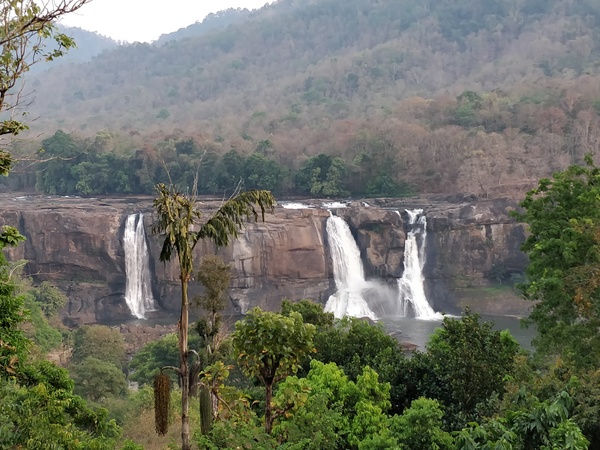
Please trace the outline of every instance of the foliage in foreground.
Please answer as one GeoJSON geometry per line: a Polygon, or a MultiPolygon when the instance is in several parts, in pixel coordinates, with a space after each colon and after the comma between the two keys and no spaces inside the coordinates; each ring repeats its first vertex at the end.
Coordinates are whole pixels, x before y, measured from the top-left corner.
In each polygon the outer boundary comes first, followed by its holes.
{"type": "Polygon", "coordinates": [[[587,166],[573,166],[562,172],[556,173],[552,179],[541,179],[537,188],[528,192],[521,205],[525,209],[515,216],[529,225],[529,234],[521,249],[529,256],[530,262],[526,270],[526,280],[520,288],[526,298],[535,302],[528,320],[534,323],[539,334],[536,344],[538,349],[548,355],[560,353],[582,367],[595,367],[600,359],[600,335],[597,331],[600,326],[600,258],[600,168],[594,166],[591,157],[586,157],[587,166]]]}
{"type": "Polygon", "coordinates": [[[244,373],[251,378],[257,378],[265,388],[265,432],[270,434],[277,411],[272,409],[273,387],[288,376],[297,372],[304,358],[314,350],[312,340],[315,333],[314,325],[303,323],[302,317],[299,313],[293,312],[288,316],[262,311],[258,308],[253,308],[243,320],[236,323],[232,338],[239,365],[244,373]]]}
{"type": "Polygon", "coordinates": [[[27,354],[31,343],[26,337],[21,327],[28,317],[24,307],[23,296],[16,295],[16,283],[14,274],[1,251],[8,245],[16,245],[24,239],[13,229],[5,227],[0,235],[0,448],[32,448],[47,449],[58,448],[81,449],[109,449],[115,446],[121,430],[114,421],[108,419],[107,410],[90,408],[84,400],[73,392],[74,384],[67,371],[45,361],[39,362],[29,361],[27,354]]]}
{"type": "MultiPolygon", "coordinates": [[[[494,331],[489,323],[481,323],[476,315],[466,312],[461,320],[446,318],[443,327],[430,340],[426,352],[409,359],[400,354],[390,358],[390,346],[376,346],[371,360],[379,363],[392,382],[384,381],[368,364],[346,360],[351,371],[361,370],[353,379],[346,374],[342,364],[312,360],[307,371],[299,376],[288,376],[277,385],[272,399],[273,425],[271,432],[261,431],[263,410],[249,407],[241,393],[236,394],[238,408],[233,412],[224,404],[219,405],[225,416],[219,415],[211,432],[195,438],[200,448],[214,449],[240,447],[290,449],[409,449],[431,448],[455,450],[466,448],[483,449],[527,450],[531,448],[566,448],[582,450],[588,448],[588,440],[582,433],[577,415],[577,402],[565,386],[540,392],[541,397],[516,393],[512,386],[527,382],[527,376],[534,371],[514,362],[524,359],[514,339],[506,332],[494,331]],[[398,392],[404,392],[404,406],[398,405],[399,413],[393,413],[390,393],[394,384],[398,392]],[[465,393],[469,384],[473,390],[460,403],[454,390],[465,393]],[[499,400],[508,395],[506,404],[499,400]],[[391,370],[384,360],[396,368],[391,370]]],[[[373,343],[384,342],[382,329],[357,320],[353,329],[351,319],[332,321],[326,314],[306,302],[292,303],[284,303],[284,311],[291,316],[300,311],[314,323],[318,323],[315,342],[322,333],[337,343],[346,342],[339,348],[343,355],[345,346],[364,341],[364,336],[371,334],[373,343]],[[362,329],[363,324],[371,330],[362,329]]],[[[270,361],[272,344],[260,345],[254,353],[259,360],[270,361]]],[[[272,336],[273,327],[253,327],[254,336],[272,336]]],[[[219,389],[225,392],[227,376],[220,379],[219,389]]],[[[237,350],[244,345],[238,336],[237,350]]]]}

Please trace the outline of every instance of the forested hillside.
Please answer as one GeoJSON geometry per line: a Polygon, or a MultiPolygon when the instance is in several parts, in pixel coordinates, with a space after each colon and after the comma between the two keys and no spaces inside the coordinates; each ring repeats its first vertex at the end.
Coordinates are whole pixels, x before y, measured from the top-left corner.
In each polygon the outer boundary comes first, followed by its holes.
{"type": "MultiPolygon", "coordinates": [[[[59,25],[58,29],[63,33],[75,40],[77,47],[72,49],[61,57],[52,61],[48,61],[43,64],[39,64],[31,66],[29,76],[39,74],[50,69],[66,65],[70,63],[85,63],[105,51],[113,50],[118,47],[119,43],[112,39],[77,27],[70,27],[59,25]]],[[[47,39],[44,44],[47,48],[52,49],[57,47],[56,43],[51,39],[47,39]]]]}
{"type": "MultiPolygon", "coordinates": [[[[201,158],[207,173],[223,172],[220,180],[205,178],[203,192],[220,193],[238,180],[282,194],[341,195],[401,195],[411,192],[464,192],[483,196],[521,193],[538,179],[596,152],[600,142],[600,58],[600,6],[595,0],[494,0],[423,1],[419,0],[282,0],[251,14],[235,10],[214,18],[220,25],[162,43],[121,46],[86,63],[50,70],[29,84],[36,92],[36,100],[30,108],[36,130],[49,136],[60,128],[76,142],[78,159],[69,160],[71,166],[88,161],[88,172],[96,173],[100,163],[110,171],[114,160],[144,171],[145,181],[126,172],[126,187],[89,188],[74,172],[83,170],[70,167],[74,193],[115,193],[144,192],[164,175],[163,162],[186,184],[193,178],[201,158]],[[250,158],[257,167],[248,174],[239,174],[250,158]],[[88,151],[100,139],[103,148],[88,151]]],[[[58,192],[54,180],[39,181],[38,188],[58,192]]],[[[21,178],[13,184],[31,186],[33,177],[21,178]]]]}
{"type": "Polygon", "coordinates": [[[239,8],[229,8],[229,9],[209,14],[204,18],[202,22],[197,22],[174,32],[161,35],[155,44],[160,45],[170,41],[193,37],[197,37],[225,28],[230,25],[239,23],[248,18],[252,14],[251,10],[239,8]]]}

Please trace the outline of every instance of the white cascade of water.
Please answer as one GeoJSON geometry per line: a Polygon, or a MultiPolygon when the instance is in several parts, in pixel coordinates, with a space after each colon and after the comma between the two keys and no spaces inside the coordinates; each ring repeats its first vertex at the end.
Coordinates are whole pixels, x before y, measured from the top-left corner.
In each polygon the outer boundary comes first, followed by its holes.
{"type": "Polygon", "coordinates": [[[425,263],[425,252],[427,232],[427,221],[422,209],[416,209],[414,210],[406,210],[411,228],[407,234],[405,242],[404,257],[404,270],[402,278],[398,279],[399,295],[399,315],[407,317],[411,308],[416,318],[428,320],[438,320],[442,318],[441,314],[435,312],[429,303],[425,294],[423,270],[425,263]]]}
{"type": "Polygon", "coordinates": [[[373,320],[377,320],[376,316],[371,310],[361,294],[364,289],[368,287],[368,283],[365,279],[360,252],[348,225],[342,218],[331,215],[327,221],[326,228],[328,241],[332,259],[334,276],[337,292],[329,297],[325,307],[325,312],[332,312],[337,319],[344,316],[367,317],[373,320]]]}
{"type": "Polygon", "coordinates": [[[124,241],[126,278],[126,285],[125,300],[132,314],[139,319],[145,319],[146,312],[155,310],[155,302],[152,294],[151,285],[151,278],[149,266],[149,257],[143,221],[143,213],[129,215],[126,221],[123,241],[124,241]]]}

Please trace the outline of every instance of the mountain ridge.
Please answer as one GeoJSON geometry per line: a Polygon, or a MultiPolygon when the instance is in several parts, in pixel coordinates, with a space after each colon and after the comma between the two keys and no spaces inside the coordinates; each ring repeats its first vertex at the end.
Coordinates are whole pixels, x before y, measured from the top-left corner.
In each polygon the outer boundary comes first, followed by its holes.
{"type": "MultiPolygon", "coordinates": [[[[33,81],[38,100],[29,109],[38,119],[35,130],[50,135],[58,128],[91,143],[108,133],[121,156],[150,155],[169,163],[184,165],[177,143],[193,142],[189,155],[205,152],[215,155],[215,161],[232,151],[286,168],[271,180],[280,192],[295,192],[299,182],[305,189],[324,189],[337,195],[347,192],[405,192],[398,187],[408,182],[417,192],[475,192],[486,197],[504,186],[532,186],[536,180],[571,163],[582,161],[585,152],[596,152],[600,110],[600,7],[590,0],[512,2],[503,0],[416,1],[416,0],[282,0],[248,15],[244,20],[206,32],[204,35],[165,42],[163,45],[135,44],[108,50],[88,63],[53,69],[33,81]],[[322,158],[317,168],[322,179],[308,188],[310,177],[295,175],[325,153],[330,159],[322,158]],[[345,186],[331,189],[334,167],[343,168],[345,186]],[[396,188],[386,190],[390,181],[396,188]]],[[[206,189],[217,193],[221,182],[207,183],[206,189]]],[[[185,164],[199,164],[195,155],[185,164]]]]}

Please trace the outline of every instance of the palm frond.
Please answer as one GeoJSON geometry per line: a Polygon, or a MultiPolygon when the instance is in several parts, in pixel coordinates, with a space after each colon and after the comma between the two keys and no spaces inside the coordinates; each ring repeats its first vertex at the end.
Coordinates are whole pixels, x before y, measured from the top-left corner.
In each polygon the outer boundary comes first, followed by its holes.
{"type": "Polygon", "coordinates": [[[273,210],[276,201],[271,192],[263,190],[250,190],[238,194],[225,202],[215,213],[200,229],[196,235],[194,244],[203,239],[211,239],[218,246],[227,246],[232,238],[236,238],[244,225],[245,221],[251,220],[258,221],[259,217],[264,221],[265,212],[273,210]]]}
{"type": "Polygon", "coordinates": [[[192,259],[189,248],[194,246],[195,233],[190,232],[202,214],[195,207],[196,200],[195,195],[186,195],[180,192],[172,185],[167,186],[161,183],[156,186],[158,196],[153,203],[158,218],[152,225],[152,233],[166,236],[160,254],[160,261],[164,262],[172,260],[173,252],[177,253],[182,270],[189,274],[192,270],[192,259]]]}

